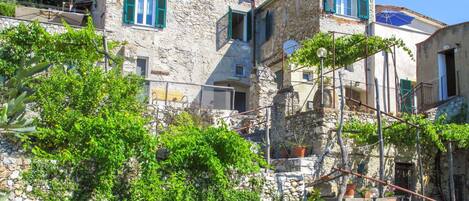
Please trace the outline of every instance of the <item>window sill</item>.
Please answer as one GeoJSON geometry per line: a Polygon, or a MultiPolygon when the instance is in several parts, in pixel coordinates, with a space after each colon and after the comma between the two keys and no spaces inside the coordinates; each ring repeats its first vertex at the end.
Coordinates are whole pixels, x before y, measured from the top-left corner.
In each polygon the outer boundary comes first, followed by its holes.
{"type": "Polygon", "coordinates": [[[122,26],[128,27],[133,29],[138,30],[150,31],[157,32],[162,30],[162,28],[157,27],[153,27],[141,25],[135,24],[125,24],[122,26]]]}
{"type": "Polygon", "coordinates": [[[333,13],[334,16],[349,20],[351,20],[359,22],[363,21],[366,19],[362,19],[360,18],[355,16],[345,15],[335,13],[334,15],[333,13]]]}

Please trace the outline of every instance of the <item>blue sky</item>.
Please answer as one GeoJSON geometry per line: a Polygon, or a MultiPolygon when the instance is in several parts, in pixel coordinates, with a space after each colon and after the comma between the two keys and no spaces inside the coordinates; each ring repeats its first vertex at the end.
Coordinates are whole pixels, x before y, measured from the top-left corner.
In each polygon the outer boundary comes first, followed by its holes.
{"type": "Polygon", "coordinates": [[[450,25],[453,24],[469,21],[469,0],[376,0],[377,4],[391,5],[400,6],[406,7],[413,10],[441,21],[446,23],[450,25]]]}

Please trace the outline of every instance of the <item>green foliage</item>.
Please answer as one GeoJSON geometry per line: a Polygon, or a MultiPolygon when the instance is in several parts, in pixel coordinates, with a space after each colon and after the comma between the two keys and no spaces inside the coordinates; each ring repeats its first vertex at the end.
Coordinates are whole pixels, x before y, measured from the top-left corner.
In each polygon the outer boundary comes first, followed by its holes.
{"type": "Polygon", "coordinates": [[[170,175],[168,179],[170,181],[166,188],[167,197],[171,200],[258,200],[258,193],[245,191],[235,190],[237,183],[232,181],[229,176],[235,174],[239,176],[254,173],[259,171],[261,165],[266,165],[260,156],[254,153],[251,149],[253,145],[242,138],[236,132],[230,131],[226,127],[216,128],[212,127],[202,128],[195,125],[191,120],[187,118],[188,113],[181,113],[181,118],[185,119],[186,123],[178,126],[171,126],[169,130],[161,135],[162,146],[170,153],[168,157],[160,163],[164,175],[170,175]]]}
{"type": "Polygon", "coordinates": [[[61,66],[69,68],[79,66],[93,65],[103,58],[102,49],[100,44],[102,44],[102,37],[95,33],[95,29],[90,21],[87,27],[75,30],[71,27],[64,23],[67,32],[61,33],[50,33],[37,22],[27,24],[21,23],[18,26],[5,29],[0,32],[0,74],[8,78],[14,75],[15,71],[24,66],[31,66],[36,63],[49,63],[57,66],[61,66]]]}
{"type": "Polygon", "coordinates": [[[15,16],[16,6],[16,4],[8,2],[0,2],[0,15],[4,16],[13,17],[15,16]]]}
{"type": "Polygon", "coordinates": [[[29,86],[34,80],[34,76],[39,73],[47,69],[50,66],[47,64],[38,64],[32,67],[27,68],[20,67],[11,78],[7,80],[0,89],[0,128],[10,131],[20,131],[31,130],[24,126],[30,126],[31,122],[24,118],[26,111],[26,104],[31,103],[31,90],[29,86]]]}
{"type": "MultiPolygon", "coordinates": [[[[469,124],[458,124],[445,121],[445,118],[441,118],[434,122],[420,115],[407,115],[402,118],[407,122],[419,126],[421,143],[423,146],[428,148],[435,147],[442,151],[446,151],[444,143],[448,141],[454,142],[461,148],[469,148],[469,124]]],[[[384,141],[389,144],[400,146],[412,147],[416,145],[417,129],[409,124],[397,121],[393,122],[387,122],[383,121],[383,134],[384,141]]],[[[376,123],[367,123],[357,120],[351,120],[344,125],[344,132],[358,144],[365,145],[370,145],[378,143],[377,127],[376,123]]]]}
{"type": "Polygon", "coordinates": [[[308,193],[308,197],[307,200],[310,201],[323,201],[325,200],[321,197],[321,193],[320,190],[313,189],[312,191],[308,193]]]}
{"type": "MultiPolygon", "coordinates": [[[[395,46],[401,48],[413,58],[413,55],[411,50],[405,46],[404,42],[400,39],[392,38],[382,38],[378,36],[368,36],[361,34],[356,34],[352,35],[340,36],[335,38],[335,46],[336,58],[335,67],[342,67],[350,65],[354,63],[358,60],[366,57],[368,50],[368,57],[380,51],[391,51],[390,47],[395,46]]],[[[294,53],[289,60],[289,61],[302,67],[315,67],[320,66],[320,59],[317,55],[317,50],[322,47],[328,50],[328,55],[324,60],[324,64],[325,68],[332,68],[334,61],[333,59],[334,43],[333,35],[329,33],[318,33],[313,37],[303,41],[301,48],[294,53]]]]}

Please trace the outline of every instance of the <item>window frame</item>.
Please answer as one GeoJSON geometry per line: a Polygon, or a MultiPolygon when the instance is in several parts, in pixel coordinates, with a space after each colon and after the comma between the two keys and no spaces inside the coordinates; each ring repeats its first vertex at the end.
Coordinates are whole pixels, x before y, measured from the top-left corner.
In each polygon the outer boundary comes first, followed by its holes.
{"type": "Polygon", "coordinates": [[[145,60],[145,70],[144,75],[140,74],[137,74],[137,71],[134,72],[139,76],[142,76],[144,78],[148,78],[149,76],[149,57],[139,56],[138,56],[136,60],[136,69],[139,68],[138,64],[138,60],[145,60]]]}
{"type": "Polygon", "coordinates": [[[238,39],[233,38],[233,18],[233,14],[238,14],[243,15],[243,39],[239,41],[246,42],[248,42],[248,28],[248,14],[249,12],[242,11],[236,10],[230,8],[230,12],[231,18],[229,23],[230,23],[231,28],[231,33],[229,37],[230,40],[240,40],[238,39]]]}
{"type": "Polygon", "coordinates": [[[150,27],[155,27],[156,25],[156,16],[158,13],[157,9],[158,0],[142,0],[144,1],[143,8],[143,21],[142,23],[138,23],[138,9],[140,4],[139,0],[135,0],[134,20],[134,22],[135,25],[150,27]],[[147,9],[148,1],[153,1],[153,10],[152,19],[152,23],[153,24],[149,25],[146,23],[147,17],[147,9]]]}
{"type": "Polygon", "coordinates": [[[245,77],[246,73],[246,70],[245,65],[241,64],[235,64],[234,75],[234,76],[239,77],[245,77]],[[239,75],[237,71],[238,67],[241,67],[242,69],[242,73],[240,74],[239,75]]]}
{"type": "Polygon", "coordinates": [[[358,13],[358,5],[359,1],[357,0],[336,0],[336,5],[335,14],[348,17],[359,18],[358,13]],[[348,13],[348,11],[350,8],[350,13],[348,13]]]}

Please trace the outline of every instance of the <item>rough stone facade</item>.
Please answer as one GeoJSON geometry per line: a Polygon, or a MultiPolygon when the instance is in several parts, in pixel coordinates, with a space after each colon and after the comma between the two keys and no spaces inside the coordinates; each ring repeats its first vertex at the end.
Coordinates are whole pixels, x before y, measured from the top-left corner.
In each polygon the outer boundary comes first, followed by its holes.
{"type": "MultiPolygon", "coordinates": [[[[222,0],[183,1],[173,0],[167,0],[166,28],[145,27],[123,23],[123,0],[106,0],[104,12],[102,21],[104,29],[110,32],[109,39],[128,42],[121,52],[125,55],[124,72],[135,72],[137,58],[148,58],[148,71],[145,75],[150,79],[155,79],[161,81],[174,81],[188,83],[217,85],[234,87],[237,92],[245,92],[248,97],[252,63],[251,58],[251,49],[248,41],[232,40],[220,47],[217,46],[217,37],[226,37],[217,32],[217,25],[228,12],[229,8],[245,12],[249,11],[251,6],[248,2],[233,0],[226,1],[222,0]],[[244,75],[240,76],[235,75],[236,64],[244,67],[244,75]]],[[[199,97],[200,87],[185,85],[179,85],[170,89],[170,93],[181,93],[191,101],[199,97]]],[[[164,89],[164,85],[159,83],[151,83],[151,89],[164,89]]]]}

